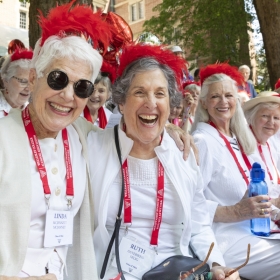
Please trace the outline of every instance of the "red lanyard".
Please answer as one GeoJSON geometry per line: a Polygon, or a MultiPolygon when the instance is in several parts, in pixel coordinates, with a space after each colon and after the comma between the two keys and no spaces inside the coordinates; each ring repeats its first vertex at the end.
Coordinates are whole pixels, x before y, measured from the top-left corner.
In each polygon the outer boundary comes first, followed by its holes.
{"type": "MultiPolygon", "coordinates": [[[[259,153],[263,161],[266,166],[267,172],[269,176],[271,181],[273,181],[273,177],[270,171],[266,162],[266,160],[263,153],[261,145],[257,140],[257,139],[251,125],[250,124],[250,128],[257,142],[257,145],[259,153]]],[[[268,148],[270,155],[271,160],[277,175],[277,183],[280,184],[280,178],[279,173],[277,167],[276,167],[273,159],[272,156],[269,144],[266,141],[266,144],[268,148]]]]}
{"type": "MultiPolygon", "coordinates": [[[[271,173],[266,162],[266,160],[263,153],[262,148],[260,143],[258,143],[258,150],[261,157],[266,166],[267,172],[269,176],[271,181],[273,181],[273,178],[271,173]]],[[[277,167],[276,167],[274,162],[272,156],[269,144],[267,142],[266,144],[267,146],[269,151],[271,160],[276,171],[277,177],[277,183],[280,184],[279,172],[278,171],[277,167]]]]}
{"type": "MultiPolygon", "coordinates": [[[[158,161],[158,177],[157,190],[156,207],[154,224],[151,237],[150,244],[153,245],[157,246],[158,244],[158,239],[159,231],[162,219],[163,206],[164,196],[164,169],[160,161],[158,161]]],[[[132,215],[131,211],[132,207],[131,200],[130,183],[128,170],[128,166],[127,159],[126,159],[122,166],[124,177],[124,223],[131,223],[132,221],[132,215]]]]}
{"type": "MultiPolygon", "coordinates": [[[[40,147],[33,125],[30,118],[29,112],[27,106],[22,112],[22,117],[26,132],[28,136],[33,155],[38,169],[43,186],[45,196],[48,202],[51,194],[47,176],[47,172],[45,166],[42,153],[40,147]]],[[[69,143],[68,139],[67,130],[63,128],[62,132],[62,136],[64,148],[64,155],[66,167],[66,195],[68,202],[68,207],[72,207],[72,201],[74,194],[73,177],[71,161],[69,143]]]]}
{"type": "Polygon", "coordinates": [[[191,126],[193,123],[193,122],[191,118],[191,117],[190,115],[189,119],[191,126]]]}
{"type": "MultiPolygon", "coordinates": [[[[232,148],[229,141],[227,139],[217,128],[215,124],[211,121],[208,123],[218,131],[219,135],[224,141],[235,162],[241,174],[247,185],[249,184],[249,181],[246,175],[237,158],[235,153],[232,148]]],[[[248,167],[247,163],[245,162],[247,166],[248,167]]],[[[243,159],[244,157],[242,153],[243,159]]]]}
{"type": "Polygon", "coordinates": [[[4,111],[4,116],[7,116],[8,114],[8,113],[4,111]]]}

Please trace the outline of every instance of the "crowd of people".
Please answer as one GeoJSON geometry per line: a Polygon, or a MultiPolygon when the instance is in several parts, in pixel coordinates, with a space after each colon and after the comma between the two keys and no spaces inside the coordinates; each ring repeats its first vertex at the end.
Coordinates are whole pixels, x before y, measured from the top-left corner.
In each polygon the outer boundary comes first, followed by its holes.
{"type": "Polygon", "coordinates": [[[253,234],[250,229],[250,220],[269,218],[275,227],[280,219],[280,150],[279,146],[280,108],[280,79],[275,86],[275,91],[257,93],[249,80],[250,68],[244,65],[237,68],[226,63],[210,64],[195,70],[193,78],[190,74],[180,46],[169,47],[140,43],[123,44],[115,63],[106,59],[106,54],[112,47],[115,28],[87,5],[76,5],[72,2],[52,9],[46,17],[40,14],[39,19],[42,34],[33,51],[15,40],[1,66],[0,121],[0,279],[76,280],[117,279],[136,280],[168,258],[177,255],[194,257],[202,261],[206,258],[210,246],[214,242],[214,247],[207,261],[211,270],[194,279],[231,280],[246,279],[251,280],[276,279],[280,278],[278,252],[280,248],[280,237],[262,238],[253,234]],[[265,172],[268,194],[248,197],[248,188],[251,167],[255,161],[259,163],[265,172]],[[237,272],[235,268],[246,262],[248,243],[251,247],[249,262],[237,272]],[[137,259],[134,251],[137,247],[137,259]]]}

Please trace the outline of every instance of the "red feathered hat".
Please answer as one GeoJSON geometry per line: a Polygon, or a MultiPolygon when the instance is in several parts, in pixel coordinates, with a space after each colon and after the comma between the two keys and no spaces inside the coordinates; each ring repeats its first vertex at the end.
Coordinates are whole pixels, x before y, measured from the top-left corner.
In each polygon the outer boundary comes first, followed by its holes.
{"type": "Polygon", "coordinates": [[[112,84],[113,82],[114,84],[115,78],[116,80],[117,71],[116,67],[113,65],[109,63],[104,60],[103,59],[103,63],[101,69],[101,71],[100,69],[102,75],[107,74],[112,84]]]}
{"type": "Polygon", "coordinates": [[[118,76],[122,75],[126,67],[132,62],[145,57],[149,57],[154,59],[158,61],[159,63],[164,64],[170,67],[174,72],[178,86],[180,87],[183,74],[181,70],[185,68],[185,60],[175,55],[169,50],[164,50],[162,46],[150,45],[132,44],[134,45],[127,45],[123,50],[120,56],[119,61],[118,76]]]}
{"type": "Polygon", "coordinates": [[[219,63],[221,64],[216,64],[208,65],[205,67],[200,69],[200,75],[201,85],[203,85],[203,82],[209,77],[215,74],[224,74],[228,76],[237,82],[238,85],[242,85],[244,81],[244,79],[240,72],[238,72],[238,68],[230,65],[226,63],[219,63]]]}
{"type": "Polygon", "coordinates": [[[200,86],[200,82],[188,81],[184,82],[183,81],[182,87],[183,85],[183,89],[185,89],[185,87],[189,85],[194,84],[198,86],[200,86]]]}
{"type": "Polygon", "coordinates": [[[11,62],[22,59],[26,59],[31,60],[33,56],[33,51],[31,50],[17,48],[13,54],[11,56],[11,62]]]}
{"type": "Polygon", "coordinates": [[[42,12],[39,10],[39,19],[38,23],[42,29],[41,47],[50,36],[54,35],[63,37],[68,35],[72,35],[83,36],[87,39],[91,39],[93,43],[94,48],[100,50],[100,53],[105,54],[112,36],[110,27],[103,19],[102,21],[101,12],[93,13],[92,7],[85,5],[81,5],[77,4],[76,6],[73,5],[76,0],[72,0],[70,3],[55,7],[56,8],[51,9],[47,17],[44,17],[42,12]]]}
{"type": "Polygon", "coordinates": [[[275,90],[279,89],[280,87],[280,78],[279,78],[276,83],[275,86],[275,90]]]}

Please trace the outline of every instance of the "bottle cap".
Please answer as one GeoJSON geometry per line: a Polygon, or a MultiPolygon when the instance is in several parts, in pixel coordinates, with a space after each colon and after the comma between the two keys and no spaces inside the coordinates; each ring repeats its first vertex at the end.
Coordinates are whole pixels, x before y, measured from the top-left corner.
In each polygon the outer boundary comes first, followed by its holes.
{"type": "Polygon", "coordinates": [[[252,165],[252,168],[250,172],[250,175],[252,180],[263,181],[265,177],[265,173],[264,169],[262,169],[260,164],[256,162],[252,165]]]}

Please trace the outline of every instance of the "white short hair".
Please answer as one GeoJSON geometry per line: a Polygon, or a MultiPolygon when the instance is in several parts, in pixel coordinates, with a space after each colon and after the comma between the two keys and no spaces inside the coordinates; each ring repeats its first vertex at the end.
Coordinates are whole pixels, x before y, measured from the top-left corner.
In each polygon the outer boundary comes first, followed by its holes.
{"type": "Polygon", "coordinates": [[[103,61],[101,55],[84,39],[80,37],[76,36],[68,36],[61,38],[57,36],[50,36],[44,43],[42,47],[40,45],[41,39],[38,40],[35,46],[33,58],[31,62],[31,68],[35,68],[37,73],[38,77],[42,77],[43,73],[54,60],[66,58],[70,60],[79,61],[83,62],[91,68],[92,74],[91,80],[93,84],[100,70],[103,61]]]}
{"type": "Polygon", "coordinates": [[[255,151],[256,145],[256,141],[245,120],[245,117],[240,103],[238,99],[238,90],[236,82],[228,76],[224,74],[214,74],[205,80],[202,86],[201,93],[199,97],[199,101],[195,115],[195,119],[192,128],[191,132],[195,131],[198,123],[203,122],[207,123],[209,120],[209,114],[207,110],[202,106],[202,101],[206,101],[209,90],[209,85],[214,84],[212,83],[218,82],[231,81],[233,88],[233,95],[236,100],[236,109],[234,114],[230,122],[230,129],[236,136],[243,149],[246,154],[251,154],[255,151]]]}
{"type": "Polygon", "coordinates": [[[188,90],[194,91],[195,90],[199,92],[200,94],[201,88],[201,87],[195,84],[190,84],[188,85],[183,89],[188,90]]]}
{"type": "Polygon", "coordinates": [[[240,70],[245,69],[249,71],[250,73],[251,69],[246,65],[241,65],[238,69],[238,71],[242,71],[240,70]]]}
{"type": "Polygon", "coordinates": [[[31,60],[27,59],[21,59],[13,61],[11,61],[11,55],[7,56],[7,57],[2,65],[1,70],[1,75],[2,79],[8,81],[14,76],[15,76],[17,69],[19,68],[27,70],[31,69],[30,68],[30,66],[31,60]]]}
{"type": "Polygon", "coordinates": [[[271,102],[266,102],[264,103],[260,103],[255,106],[252,108],[244,112],[246,119],[249,125],[255,125],[255,117],[259,110],[264,109],[274,110],[280,107],[279,103],[271,102]]]}

